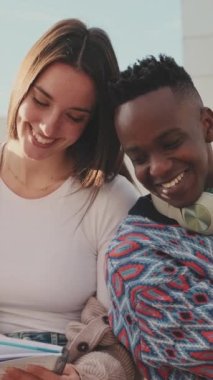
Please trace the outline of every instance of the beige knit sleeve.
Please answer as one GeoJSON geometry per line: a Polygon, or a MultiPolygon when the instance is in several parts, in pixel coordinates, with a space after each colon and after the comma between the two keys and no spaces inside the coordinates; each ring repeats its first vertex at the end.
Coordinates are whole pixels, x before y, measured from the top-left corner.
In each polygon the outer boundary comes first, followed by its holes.
{"type": "Polygon", "coordinates": [[[79,374],[81,380],[141,380],[141,377],[137,377],[137,370],[132,358],[128,352],[118,341],[114,335],[107,321],[107,316],[106,311],[94,297],[91,297],[86,306],[82,314],[81,322],[71,322],[68,327],[67,332],[67,336],[70,342],[69,353],[70,351],[70,362],[79,374]]]}
{"type": "MultiPolygon", "coordinates": [[[[79,374],[81,380],[129,380],[126,375],[124,370],[121,364],[118,359],[114,358],[109,354],[105,352],[92,352],[77,360],[77,361],[74,367],[79,374]]],[[[133,379],[135,377],[130,377],[133,379]]]]}

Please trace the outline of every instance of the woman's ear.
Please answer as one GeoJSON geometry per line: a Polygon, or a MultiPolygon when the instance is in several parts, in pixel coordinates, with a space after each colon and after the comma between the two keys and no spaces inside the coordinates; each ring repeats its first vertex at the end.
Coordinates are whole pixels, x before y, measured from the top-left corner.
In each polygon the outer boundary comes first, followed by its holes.
{"type": "Polygon", "coordinates": [[[210,108],[206,107],[204,107],[202,108],[201,121],[203,125],[205,136],[205,140],[208,144],[209,143],[213,142],[213,112],[210,108]]]}

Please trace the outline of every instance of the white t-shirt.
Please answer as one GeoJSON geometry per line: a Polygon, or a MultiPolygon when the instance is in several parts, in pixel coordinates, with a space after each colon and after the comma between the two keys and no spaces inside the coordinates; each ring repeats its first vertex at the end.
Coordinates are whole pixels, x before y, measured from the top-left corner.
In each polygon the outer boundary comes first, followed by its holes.
{"type": "Polygon", "coordinates": [[[40,199],[26,199],[17,195],[8,188],[0,178],[0,255],[1,259],[0,272],[0,333],[7,333],[28,330],[53,331],[64,333],[65,327],[70,320],[79,320],[81,311],[87,299],[97,291],[98,298],[107,308],[108,304],[108,296],[105,283],[104,264],[105,251],[120,220],[124,217],[139,195],[132,185],[123,176],[117,176],[112,182],[107,184],[101,189],[94,202],[85,214],[91,194],[91,189],[79,189],[79,182],[70,177],[62,186],[52,193],[40,199]]]}

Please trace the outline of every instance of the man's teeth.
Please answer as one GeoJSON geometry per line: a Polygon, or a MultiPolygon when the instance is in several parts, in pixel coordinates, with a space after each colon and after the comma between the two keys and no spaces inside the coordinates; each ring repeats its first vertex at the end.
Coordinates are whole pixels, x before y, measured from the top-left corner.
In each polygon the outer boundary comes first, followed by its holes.
{"type": "Polygon", "coordinates": [[[45,136],[45,138],[40,135],[35,133],[35,131],[32,131],[33,137],[40,143],[46,145],[44,144],[49,144],[53,142],[54,140],[55,139],[46,138],[45,136]]]}
{"type": "Polygon", "coordinates": [[[176,178],[169,182],[162,184],[162,186],[164,189],[168,189],[171,188],[179,183],[182,179],[184,175],[184,173],[180,173],[182,174],[179,174],[176,178]]]}

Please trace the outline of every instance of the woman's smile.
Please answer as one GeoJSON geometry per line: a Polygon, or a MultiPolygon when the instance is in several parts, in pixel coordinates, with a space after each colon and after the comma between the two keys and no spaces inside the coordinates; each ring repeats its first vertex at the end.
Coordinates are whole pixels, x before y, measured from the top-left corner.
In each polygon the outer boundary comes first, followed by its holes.
{"type": "Polygon", "coordinates": [[[32,141],[32,142],[40,147],[46,147],[46,148],[52,145],[52,143],[56,141],[57,140],[53,138],[49,138],[45,136],[35,132],[32,127],[31,131],[32,141]]]}

